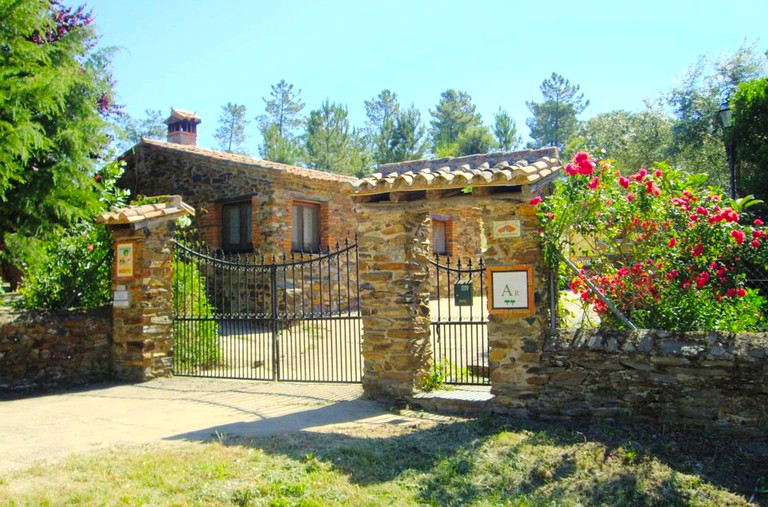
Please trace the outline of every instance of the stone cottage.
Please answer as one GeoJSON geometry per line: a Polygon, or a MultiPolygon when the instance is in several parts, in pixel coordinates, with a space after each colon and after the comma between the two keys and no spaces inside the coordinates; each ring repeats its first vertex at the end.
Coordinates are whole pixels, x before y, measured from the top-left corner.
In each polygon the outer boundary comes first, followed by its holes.
{"type": "Polygon", "coordinates": [[[246,156],[199,148],[196,144],[198,117],[185,111],[173,110],[166,122],[168,126],[167,142],[144,139],[124,154],[125,171],[118,185],[130,190],[132,196],[179,195],[196,210],[196,219],[204,240],[210,248],[228,253],[256,252],[269,256],[296,252],[315,253],[334,246],[337,241],[353,240],[355,229],[351,200],[340,190],[356,178],[251,158],[246,156]]]}

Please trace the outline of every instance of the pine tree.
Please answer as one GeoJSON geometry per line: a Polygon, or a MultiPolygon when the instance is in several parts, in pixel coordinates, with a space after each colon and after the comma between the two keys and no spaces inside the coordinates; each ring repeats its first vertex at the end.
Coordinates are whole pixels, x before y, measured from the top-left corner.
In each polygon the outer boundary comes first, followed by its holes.
{"type": "Polygon", "coordinates": [[[521,146],[522,142],[522,138],[518,135],[515,121],[509,115],[507,111],[499,107],[498,111],[494,116],[494,122],[493,133],[496,140],[496,144],[499,149],[503,151],[509,151],[514,150],[521,146]]]}
{"type": "Polygon", "coordinates": [[[265,114],[256,117],[263,142],[259,147],[260,156],[266,160],[295,165],[304,154],[297,136],[297,131],[304,125],[305,120],[301,113],[305,106],[304,102],[300,98],[301,90],[294,91],[294,85],[282,80],[271,87],[270,99],[262,98],[265,104],[265,114]]]}
{"type": "Polygon", "coordinates": [[[397,94],[384,89],[377,98],[365,102],[366,113],[368,118],[365,133],[369,148],[375,164],[381,164],[421,158],[426,150],[426,144],[424,140],[426,129],[423,124],[420,113],[412,104],[408,109],[402,110],[397,99],[397,94]]]}
{"type": "Polygon", "coordinates": [[[397,94],[385,89],[377,97],[364,103],[367,117],[366,132],[369,147],[377,164],[391,162],[395,159],[393,153],[394,147],[394,137],[397,119],[400,111],[400,107],[397,98],[397,94]]]}
{"type": "Polygon", "coordinates": [[[216,140],[220,149],[230,153],[247,154],[248,152],[245,146],[247,139],[246,127],[250,123],[246,118],[246,114],[247,110],[246,106],[232,103],[227,103],[222,109],[222,114],[219,120],[219,126],[214,133],[214,137],[216,140]]]}
{"type": "Polygon", "coordinates": [[[430,110],[432,117],[430,132],[433,150],[437,151],[442,146],[449,146],[457,142],[461,133],[473,126],[478,126],[482,125],[481,115],[476,112],[476,108],[472,101],[471,96],[464,92],[449,89],[441,93],[441,98],[434,111],[430,110]]]}
{"type": "Polygon", "coordinates": [[[117,120],[117,141],[118,151],[123,151],[140,142],[142,138],[155,139],[161,140],[166,138],[167,134],[167,127],[164,122],[164,116],[160,110],[145,109],[144,117],[140,119],[135,119],[126,113],[122,113],[117,120]]]}
{"type": "Polygon", "coordinates": [[[579,93],[580,87],[572,84],[562,76],[553,72],[550,78],[544,80],[540,87],[544,101],[540,103],[534,102],[526,103],[533,116],[525,122],[530,129],[534,147],[555,146],[561,151],[572,136],[577,133],[578,126],[577,115],[581,114],[589,105],[589,101],[584,99],[583,93],[579,93]]]}
{"type": "Polygon", "coordinates": [[[414,160],[423,158],[428,146],[426,138],[426,128],[421,119],[421,113],[412,103],[409,108],[399,112],[395,124],[390,147],[392,157],[391,162],[399,162],[409,160],[414,160]]]}
{"type": "Polygon", "coordinates": [[[347,107],[325,100],[319,109],[311,111],[307,122],[305,138],[305,148],[309,167],[324,171],[350,175],[358,175],[366,171],[369,164],[369,160],[363,136],[357,130],[351,129],[348,119],[347,107]]]}

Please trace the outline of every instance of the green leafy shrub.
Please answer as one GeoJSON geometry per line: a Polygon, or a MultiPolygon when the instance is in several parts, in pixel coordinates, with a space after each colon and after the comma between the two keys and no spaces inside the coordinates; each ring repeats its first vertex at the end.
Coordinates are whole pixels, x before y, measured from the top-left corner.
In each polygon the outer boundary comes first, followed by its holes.
{"type": "Polygon", "coordinates": [[[606,161],[597,164],[582,151],[565,167],[566,177],[558,182],[553,194],[544,199],[537,197],[530,203],[537,206],[546,258],[553,268],[558,269],[564,257],[583,263],[579,274],[570,273],[570,288],[586,304],[593,305],[600,316],[602,327],[617,328],[624,326],[596,292],[605,296],[638,327],[674,330],[758,331],[765,328],[766,298],[745,286],[747,266],[766,266],[768,262],[768,232],[761,219],[750,219],[747,209],[758,202],[750,197],[734,200],[726,199],[718,189],[706,186],[706,176],[686,174],[661,163],[653,170],[640,169],[637,173],[626,175],[606,161]]]}
{"type": "MultiPolygon", "coordinates": [[[[111,300],[111,272],[113,255],[111,234],[102,226],[83,223],[65,230],[59,230],[48,239],[35,243],[33,247],[34,252],[26,255],[27,261],[26,270],[19,288],[20,298],[17,304],[25,308],[46,309],[57,309],[70,307],[95,308],[109,304],[111,300]]],[[[26,245],[33,245],[27,241],[26,245]]]]}
{"type": "Polygon", "coordinates": [[[207,368],[218,364],[221,358],[221,353],[218,335],[218,326],[214,316],[214,307],[209,303],[206,291],[206,278],[200,272],[197,265],[192,262],[185,262],[177,253],[174,258],[173,265],[173,296],[175,317],[173,330],[174,336],[174,361],[177,367],[198,367],[207,368]]]}

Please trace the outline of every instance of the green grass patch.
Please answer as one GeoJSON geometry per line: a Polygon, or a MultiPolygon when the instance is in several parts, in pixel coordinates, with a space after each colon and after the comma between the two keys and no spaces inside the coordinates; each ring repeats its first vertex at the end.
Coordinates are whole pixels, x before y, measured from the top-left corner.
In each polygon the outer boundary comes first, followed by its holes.
{"type": "Polygon", "coordinates": [[[417,426],[361,427],[330,433],[301,432],[245,441],[232,435],[225,439],[213,435],[209,442],[161,444],[155,447],[123,448],[72,458],[58,465],[46,465],[8,474],[0,480],[0,505],[80,505],[385,506],[393,505],[478,506],[505,505],[515,506],[658,505],[693,506],[768,505],[768,491],[760,487],[768,470],[768,458],[748,451],[751,441],[697,430],[662,430],[637,426],[540,424],[485,417],[475,420],[460,419],[417,426]]]}

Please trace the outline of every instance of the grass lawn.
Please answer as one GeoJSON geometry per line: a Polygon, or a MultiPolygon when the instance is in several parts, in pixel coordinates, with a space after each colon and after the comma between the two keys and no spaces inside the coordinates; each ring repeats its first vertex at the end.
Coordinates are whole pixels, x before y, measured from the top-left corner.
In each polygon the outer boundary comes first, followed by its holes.
{"type": "Polygon", "coordinates": [[[63,463],[37,466],[0,477],[0,505],[202,505],[267,506],[510,505],[514,506],[641,505],[685,505],[708,506],[749,505],[768,505],[768,457],[752,451],[764,444],[701,430],[621,425],[609,423],[533,423],[488,416],[477,419],[425,417],[425,425],[389,426],[373,431],[369,427],[341,427],[328,432],[303,432],[245,441],[226,434],[213,435],[208,442],[164,443],[155,447],[123,448],[71,458],[63,463]]]}

